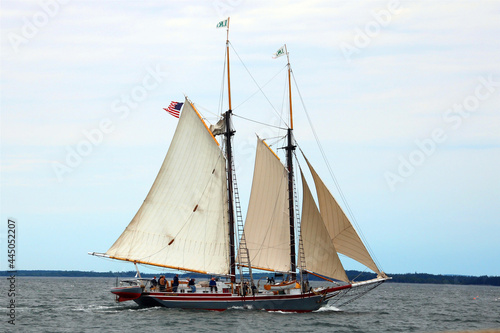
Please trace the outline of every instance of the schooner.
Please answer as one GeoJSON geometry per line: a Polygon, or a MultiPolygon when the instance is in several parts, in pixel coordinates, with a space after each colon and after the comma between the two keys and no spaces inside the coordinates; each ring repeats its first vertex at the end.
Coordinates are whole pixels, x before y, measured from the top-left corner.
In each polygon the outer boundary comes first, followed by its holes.
{"type": "Polygon", "coordinates": [[[173,308],[220,310],[237,307],[278,311],[309,312],[317,310],[331,300],[343,299],[345,303],[358,297],[389,279],[377,266],[348,218],[303,153],[307,166],[313,178],[319,205],[319,210],[304,176],[304,170],[298,168],[302,181],[302,203],[300,225],[297,218],[296,205],[294,158],[297,146],[293,133],[292,102],[289,55],[285,45],[275,56],[287,55],[290,123],[287,129],[286,160],[284,164],[265,141],[258,137],[252,186],[245,222],[243,223],[234,168],[232,141],[235,131],[231,124],[232,113],[229,55],[229,18],[216,26],[227,28],[226,50],[228,101],[229,108],[215,126],[210,126],[205,122],[192,101],[187,96],[184,101],[177,126],[166,156],[155,180],[141,207],[115,243],[104,253],[92,252],[88,254],[119,260],[142,264],[221,277],[217,283],[218,291],[209,291],[199,286],[197,292],[190,292],[182,283],[176,291],[169,280],[162,292],[150,287],[150,280],[141,278],[139,270],[136,279],[122,281],[122,285],[111,289],[119,302],[132,300],[141,306],[161,306],[173,308]],[[339,257],[339,253],[358,261],[377,274],[375,279],[358,282],[349,281],[339,257]],[[261,290],[255,284],[252,273],[255,269],[283,274],[286,278],[279,283],[269,282],[261,290]],[[308,282],[309,274],[320,277],[328,282],[324,287],[311,288],[308,282]]]}

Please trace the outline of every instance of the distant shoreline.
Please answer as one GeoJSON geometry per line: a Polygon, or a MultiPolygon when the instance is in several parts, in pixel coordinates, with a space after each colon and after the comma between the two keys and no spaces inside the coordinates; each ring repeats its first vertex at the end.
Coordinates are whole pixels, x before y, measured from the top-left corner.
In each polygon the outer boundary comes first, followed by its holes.
{"type": "MultiPolygon", "coordinates": [[[[500,276],[474,276],[452,275],[437,275],[424,273],[388,274],[393,279],[388,281],[390,283],[408,283],[431,284],[475,285],[500,286],[500,276]]],[[[110,272],[104,272],[65,270],[20,270],[15,272],[7,271],[0,271],[0,276],[5,277],[13,274],[17,277],[111,277],[126,278],[135,277],[136,271],[110,272]]],[[[371,273],[350,270],[346,271],[349,279],[359,281],[375,278],[376,274],[372,273],[371,273]]],[[[149,278],[163,274],[170,278],[176,273],[141,273],[141,277],[149,278]]],[[[257,279],[268,276],[273,276],[273,273],[256,273],[253,278],[257,279]]],[[[185,273],[180,276],[184,276],[197,277],[204,277],[205,275],[193,273],[185,273]]],[[[321,279],[313,276],[309,276],[309,280],[314,281],[321,279]]]]}

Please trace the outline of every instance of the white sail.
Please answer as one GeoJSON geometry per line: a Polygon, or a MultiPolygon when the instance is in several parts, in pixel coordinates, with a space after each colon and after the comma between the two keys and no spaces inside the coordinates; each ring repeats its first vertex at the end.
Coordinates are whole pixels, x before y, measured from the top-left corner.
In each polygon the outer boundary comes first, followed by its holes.
{"type": "Polygon", "coordinates": [[[120,237],[106,253],[111,258],[126,260],[172,268],[218,274],[228,274],[229,268],[228,210],[225,159],[215,139],[191,103],[186,99],[180,119],[168,152],[155,181],[142,206],[120,237]]]}
{"type": "Polygon", "coordinates": [[[304,155],[315,183],[321,215],[330,236],[334,244],[337,251],[361,263],[380,275],[381,273],[349,220],[330,192],[307,159],[304,155]]]}
{"type": "Polygon", "coordinates": [[[258,138],[254,174],[251,193],[244,229],[247,247],[249,252],[252,267],[276,271],[290,271],[290,240],[287,185],[287,171],[278,158],[262,139],[258,138]]]}
{"type": "Polygon", "coordinates": [[[305,261],[307,270],[329,277],[339,280],[347,282],[349,281],[338,255],[329,235],[325,225],[301,170],[303,193],[303,199],[301,223],[301,236],[303,244],[305,261]]]}

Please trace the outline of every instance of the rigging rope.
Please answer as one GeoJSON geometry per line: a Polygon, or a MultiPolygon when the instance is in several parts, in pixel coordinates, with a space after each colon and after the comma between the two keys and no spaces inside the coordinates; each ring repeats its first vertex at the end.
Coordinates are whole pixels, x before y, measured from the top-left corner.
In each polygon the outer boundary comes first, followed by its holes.
{"type": "MultiPolygon", "coordinates": [[[[267,145],[268,143],[269,147],[272,147],[279,142],[284,141],[284,139],[287,137],[285,136],[279,136],[275,137],[270,137],[266,139],[267,145]],[[267,141],[268,140],[275,140],[271,142],[269,142],[267,141]]],[[[280,149],[279,147],[278,149],[280,149]]]]}
{"type": "Polygon", "coordinates": [[[337,180],[329,163],[327,159],[326,154],[322,146],[315,130],[308,112],[297,84],[293,71],[292,76],[300,99],[313,134],[322,156],[327,166],[329,172],[340,195],[349,215],[356,226],[357,231],[364,243],[378,268],[382,270],[381,266],[370,247],[359,226],[356,219],[354,214],[350,207],[344,194],[337,180]]]}
{"type": "MultiPolygon", "coordinates": [[[[239,107],[245,103],[254,96],[260,91],[262,92],[262,88],[263,88],[268,85],[271,81],[283,71],[286,67],[284,67],[278,72],[261,87],[258,86],[259,89],[252,94],[246,99],[235,107],[234,109],[238,108],[239,107]]],[[[255,78],[254,81],[255,83],[255,78]]],[[[271,106],[274,108],[272,105],[271,106]]],[[[247,70],[248,72],[248,69],[247,70]]]]}
{"type": "MultiPolygon", "coordinates": [[[[282,122],[286,124],[286,123],[278,112],[274,107],[267,96],[257,82],[244,63],[239,55],[236,51],[231,43],[229,43],[229,44],[235,53],[245,69],[256,85],[259,89],[260,93],[261,91],[263,95],[266,99],[271,107],[281,120],[282,122]]],[[[275,76],[279,74],[279,73],[275,75],[275,76]]],[[[240,103],[239,107],[241,105],[240,103]]]]}
{"type": "Polygon", "coordinates": [[[223,110],[223,102],[224,94],[225,78],[226,64],[227,58],[227,54],[225,49],[224,55],[225,53],[224,59],[223,70],[221,84],[221,88],[219,98],[219,110],[220,116],[222,116],[223,110]]]}
{"type": "Polygon", "coordinates": [[[244,119],[245,120],[257,123],[265,126],[272,127],[280,129],[287,129],[277,126],[268,124],[254,120],[241,116],[234,114],[233,115],[233,116],[244,119]]]}

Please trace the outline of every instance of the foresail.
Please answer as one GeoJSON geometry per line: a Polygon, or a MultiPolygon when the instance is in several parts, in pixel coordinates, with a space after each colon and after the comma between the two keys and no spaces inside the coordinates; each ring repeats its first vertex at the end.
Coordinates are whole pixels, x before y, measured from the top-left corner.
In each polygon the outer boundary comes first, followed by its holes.
{"type": "Polygon", "coordinates": [[[301,173],[303,192],[303,201],[301,223],[301,236],[303,244],[305,261],[307,270],[320,274],[324,276],[347,282],[349,281],[347,276],[326,228],[303,174],[301,169],[301,173]]]}
{"type": "Polygon", "coordinates": [[[375,272],[379,274],[381,273],[349,220],[328,189],[315,171],[312,166],[306,158],[307,162],[315,183],[321,215],[330,236],[338,252],[343,254],[361,263],[375,272]]]}
{"type": "Polygon", "coordinates": [[[112,258],[133,261],[166,267],[218,274],[228,274],[229,268],[228,213],[225,159],[216,141],[199,115],[190,102],[186,99],[179,122],[167,154],[155,181],[140,209],[120,237],[106,253],[112,258]]]}
{"type": "Polygon", "coordinates": [[[258,138],[254,173],[251,194],[244,229],[247,246],[250,256],[252,267],[285,272],[290,270],[290,246],[287,183],[287,171],[274,153],[262,139],[258,138]]]}

